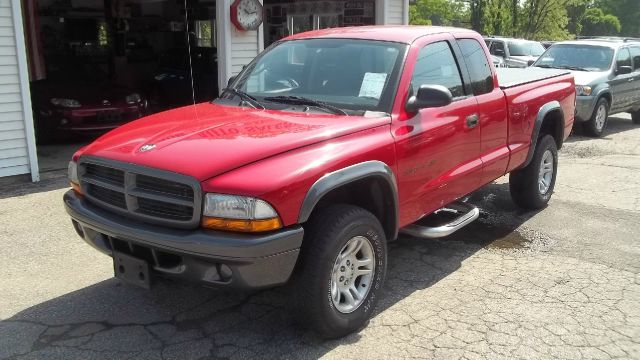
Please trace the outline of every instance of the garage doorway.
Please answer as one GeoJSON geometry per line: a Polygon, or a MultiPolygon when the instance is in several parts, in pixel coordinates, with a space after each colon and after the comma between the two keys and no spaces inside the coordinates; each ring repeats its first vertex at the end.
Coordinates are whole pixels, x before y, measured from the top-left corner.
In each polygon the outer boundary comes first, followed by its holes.
{"type": "MultiPolygon", "coordinates": [[[[215,0],[25,0],[25,22],[34,123],[38,145],[54,144],[68,143],[75,147],[111,129],[149,114],[215,98],[218,94],[215,16],[215,0]]],[[[47,147],[39,146],[39,153],[46,158],[47,147]]]]}

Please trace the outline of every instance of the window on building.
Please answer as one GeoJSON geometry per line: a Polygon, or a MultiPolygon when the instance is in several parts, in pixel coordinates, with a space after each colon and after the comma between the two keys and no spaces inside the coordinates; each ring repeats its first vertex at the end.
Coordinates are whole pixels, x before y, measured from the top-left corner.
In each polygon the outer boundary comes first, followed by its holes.
{"type": "Polygon", "coordinates": [[[196,46],[201,47],[215,47],[215,37],[213,21],[211,20],[196,20],[195,24],[196,46]]]}

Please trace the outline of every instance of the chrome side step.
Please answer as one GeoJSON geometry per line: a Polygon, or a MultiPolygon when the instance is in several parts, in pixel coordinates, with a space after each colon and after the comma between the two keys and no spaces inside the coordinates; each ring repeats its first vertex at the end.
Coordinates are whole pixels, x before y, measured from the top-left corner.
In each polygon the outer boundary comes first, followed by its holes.
{"type": "Polygon", "coordinates": [[[416,223],[412,224],[400,229],[400,232],[411,236],[423,238],[438,238],[447,236],[459,230],[477,219],[480,213],[478,208],[465,202],[457,202],[448,205],[444,208],[438,210],[434,213],[443,212],[447,212],[460,215],[450,222],[440,226],[432,227],[423,226],[416,223]]]}

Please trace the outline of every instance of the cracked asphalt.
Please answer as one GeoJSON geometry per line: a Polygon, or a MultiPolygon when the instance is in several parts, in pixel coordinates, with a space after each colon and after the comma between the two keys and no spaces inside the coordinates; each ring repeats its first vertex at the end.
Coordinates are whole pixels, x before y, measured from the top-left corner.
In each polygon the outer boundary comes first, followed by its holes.
{"type": "Polygon", "coordinates": [[[607,137],[595,140],[572,135],[561,152],[556,191],[548,208],[536,213],[519,210],[511,202],[505,177],[472,194],[470,201],[481,208],[481,219],[451,237],[436,241],[404,237],[390,245],[388,275],[384,294],[373,319],[363,331],[339,340],[325,341],[294,326],[287,301],[296,289],[282,288],[252,293],[226,292],[164,281],[150,291],[125,286],[112,278],[111,260],[77,238],[60,201],[67,184],[62,173],[50,173],[42,183],[7,186],[0,191],[0,349],[0,358],[21,359],[70,359],[327,358],[331,359],[392,358],[485,358],[640,359],[640,126],[634,126],[627,115],[611,117],[607,137]]]}

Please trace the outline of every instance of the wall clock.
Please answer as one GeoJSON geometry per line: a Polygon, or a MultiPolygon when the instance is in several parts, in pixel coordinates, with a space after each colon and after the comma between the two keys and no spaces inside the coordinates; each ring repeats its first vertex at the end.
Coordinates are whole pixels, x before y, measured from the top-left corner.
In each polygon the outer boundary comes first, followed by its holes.
{"type": "Polygon", "coordinates": [[[257,0],[235,0],[231,6],[231,20],[238,30],[244,31],[251,30],[257,30],[263,21],[263,8],[261,3],[257,0]]]}

